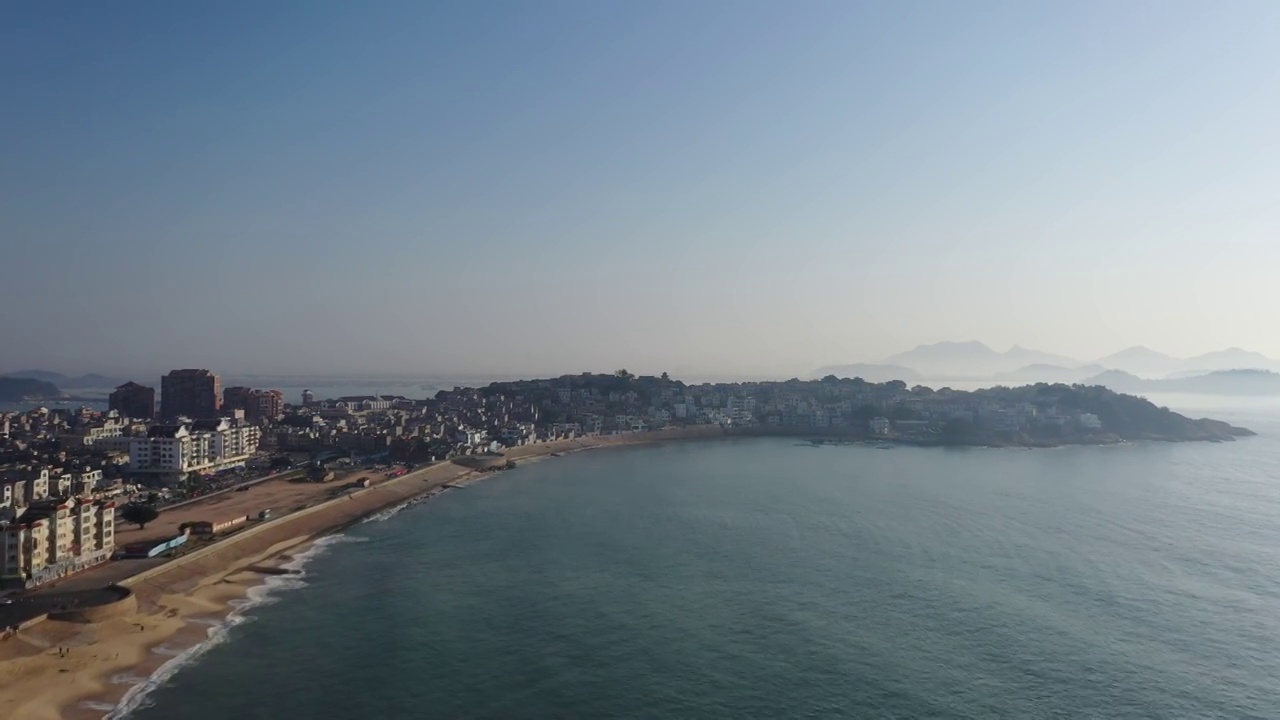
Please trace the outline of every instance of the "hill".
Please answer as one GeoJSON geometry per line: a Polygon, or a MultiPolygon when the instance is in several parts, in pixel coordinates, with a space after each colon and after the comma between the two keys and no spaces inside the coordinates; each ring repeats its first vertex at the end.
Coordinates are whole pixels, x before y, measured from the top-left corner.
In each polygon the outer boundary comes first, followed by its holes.
{"type": "Polygon", "coordinates": [[[0,377],[0,401],[13,401],[57,399],[64,396],[57,386],[47,381],[29,378],[20,378],[0,377]]]}
{"type": "Polygon", "coordinates": [[[1015,346],[1004,352],[999,352],[978,341],[962,342],[942,342],[919,346],[911,350],[891,356],[882,362],[886,364],[910,368],[928,378],[986,378],[1002,373],[1012,372],[1029,365],[1049,365],[1067,367],[1074,367],[1080,364],[1071,358],[1015,346]]]}
{"type": "Polygon", "coordinates": [[[1280,363],[1260,353],[1235,347],[1187,358],[1178,358],[1141,346],[1135,346],[1096,360],[1094,364],[1148,378],[1174,378],[1208,374],[1215,371],[1251,369],[1280,370],[1280,363]]]}
{"type": "Polygon", "coordinates": [[[876,365],[914,370],[921,378],[1039,382],[1078,382],[1108,370],[1116,370],[1145,378],[1175,378],[1204,375],[1216,371],[1250,369],[1280,370],[1280,360],[1274,360],[1258,352],[1233,347],[1188,358],[1179,358],[1142,346],[1133,346],[1085,364],[1071,358],[1016,346],[1001,353],[979,341],[928,343],[888,357],[876,365]]]}
{"type": "Polygon", "coordinates": [[[1143,398],[1116,392],[1101,386],[1039,384],[1017,388],[995,388],[974,393],[979,396],[998,397],[1003,401],[1020,400],[1034,404],[1051,402],[1061,409],[1096,415],[1107,433],[1122,440],[1198,441],[1202,440],[1221,441],[1255,434],[1247,429],[1232,426],[1225,422],[1208,419],[1192,419],[1158,406],[1143,398]]]}
{"type": "Polygon", "coordinates": [[[1225,370],[1187,377],[1153,380],[1145,379],[1123,371],[1108,371],[1087,379],[1084,384],[1104,386],[1114,391],[1128,393],[1152,393],[1156,392],[1175,393],[1231,395],[1280,395],[1280,373],[1264,370],[1225,370]]]}
{"type": "Polygon", "coordinates": [[[58,372],[34,369],[5,373],[1,377],[9,378],[23,378],[39,380],[55,384],[60,388],[75,389],[93,388],[98,389],[113,388],[124,382],[118,379],[94,373],[87,374],[76,377],[71,377],[58,372]]]}
{"type": "Polygon", "coordinates": [[[1154,376],[1163,376],[1180,368],[1180,360],[1143,346],[1133,346],[1096,360],[1092,363],[1114,370],[1118,370],[1137,375],[1154,376]]]}
{"type": "Polygon", "coordinates": [[[1078,368],[1071,368],[1048,364],[1034,364],[1025,366],[1014,371],[996,374],[993,379],[1003,381],[1063,383],[1075,383],[1107,371],[1103,366],[1091,365],[1078,368]]]}

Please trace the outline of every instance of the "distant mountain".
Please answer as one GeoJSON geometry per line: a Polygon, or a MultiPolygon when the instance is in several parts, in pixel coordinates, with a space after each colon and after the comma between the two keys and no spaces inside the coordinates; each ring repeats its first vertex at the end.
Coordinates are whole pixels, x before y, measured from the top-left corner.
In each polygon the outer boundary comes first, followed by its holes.
{"type": "Polygon", "coordinates": [[[1212,352],[1190,358],[1184,361],[1184,365],[1209,371],[1218,370],[1245,369],[1279,369],[1280,364],[1264,355],[1254,351],[1248,351],[1237,347],[1233,347],[1225,350],[1212,352]]]}
{"type": "Polygon", "coordinates": [[[0,376],[7,378],[23,378],[39,380],[55,384],[59,387],[69,389],[102,388],[114,388],[125,381],[93,373],[75,377],[70,377],[63,374],[51,371],[32,369],[6,373],[0,376]]]}
{"type": "Polygon", "coordinates": [[[36,379],[48,382],[56,382],[66,380],[68,377],[60,373],[49,371],[31,369],[5,373],[1,376],[8,377],[36,379]]]}
{"type": "Polygon", "coordinates": [[[897,354],[885,359],[882,363],[910,368],[929,378],[937,379],[950,378],[985,378],[1002,373],[1009,373],[1026,366],[1035,364],[1074,367],[1081,364],[1071,358],[1014,346],[1005,352],[998,352],[981,342],[970,341],[966,342],[943,342],[919,346],[909,351],[897,354]]]}
{"type": "Polygon", "coordinates": [[[73,378],[69,378],[65,383],[65,387],[76,388],[113,388],[125,383],[122,379],[109,377],[94,373],[92,373],[73,378]]]}
{"type": "Polygon", "coordinates": [[[63,398],[63,393],[52,383],[40,379],[0,377],[0,401],[45,400],[63,398]]]}
{"type": "Polygon", "coordinates": [[[1136,394],[1157,392],[1174,393],[1231,395],[1280,395],[1280,373],[1264,370],[1231,370],[1217,371],[1197,376],[1155,380],[1145,379],[1126,372],[1111,370],[1088,379],[1082,384],[1091,385],[1100,385],[1117,392],[1136,394]]]}
{"type": "Polygon", "coordinates": [[[1261,369],[1275,370],[1280,369],[1280,363],[1260,353],[1235,347],[1184,359],[1178,358],[1141,346],[1135,346],[1097,360],[1094,364],[1149,378],[1178,378],[1196,376],[1222,370],[1261,369]]]}
{"type": "Polygon", "coordinates": [[[1143,346],[1134,346],[1099,359],[1093,363],[1101,366],[1134,374],[1152,377],[1159,377],[1164,376],[1181,368],[1181,364],[1178,359],[1143,346]]]}
{"type": "Polygon", "coordinates": [[[823,367],[814,371],[814,378],[820,378],[830,375],[834,375],[840,378],[861,378],[869,382],[878,383],[899,380],[910,383],[923,379],[919,373],[909,368],[899,366],[863,363],[859,364],[823,367]]]}
{"type": "Polygon", "coordinates": [[[1259,369],[1280,371],[1280,360],[1274,360],[1260,353],[1236,347],[1184,359],[1171,356],[1143,346],[1133,346],[1086,364],[1068,357],[1015,346],[1001,353],[979,341],[927,343],[886,358],[879,363],[861,365],[870,376],[863,378],[946,380],[951,379],[1038,382],[1081,382],[1109,370],[1117,370],[1145,379],[1194,377],[1225,370],[1259,369]],[[878,373],[872,375],[870,368],[890,367],[898,375],[878,373]],[[915,372],[915,378],[902,377],[906,372],[915,372]]]}
{"type": "Polygon", "coordinates": [[[1029,383],[1045,382],[1050,383],[1062,383],[1073,384],[1100,374],[1106,371],[1104,367],[1097,365],[1092,365],[1076,368],[1072,368],[1049,364],[1031,364],[1010,372],[996,374],[993,379],[1000,381],[1009,381],[1029,383]]]}

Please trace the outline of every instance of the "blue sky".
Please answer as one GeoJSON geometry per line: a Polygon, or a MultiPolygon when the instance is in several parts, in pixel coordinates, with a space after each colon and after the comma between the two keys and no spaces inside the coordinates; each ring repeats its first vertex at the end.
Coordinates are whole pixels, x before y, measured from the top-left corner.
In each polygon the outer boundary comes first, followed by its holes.
{"type": "Polygon", "coordinates": [[[417,3],[32,3],[7,5],[0,26],[0,59],[8,80],[0,91],[0,369],[129,372],[201,365],[228,372],[551,372],[606,370],[791,374],[827,364],[876,359],[921,342],[978,339],[1000,348],[1014,343],[1089,359],[1137,343],[1184,356],[1236,344],[1280,356],[1280,202],[1280,3],[894,3],[736,2],[417,3]]]}

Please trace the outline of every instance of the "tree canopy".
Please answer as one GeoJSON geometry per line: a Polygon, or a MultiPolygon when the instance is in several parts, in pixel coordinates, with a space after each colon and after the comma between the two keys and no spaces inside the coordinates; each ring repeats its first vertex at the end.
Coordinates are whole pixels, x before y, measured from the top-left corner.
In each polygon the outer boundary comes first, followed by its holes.
{"type": "Polygon", "coordinates": [[[129,503],[123,507],[121,514],[121,518],[130,523],[138,525],[140,529],[145,529],[146,524],[155,520],[159,517],[160,511],[153,505],[141,503],[129,503]]]}

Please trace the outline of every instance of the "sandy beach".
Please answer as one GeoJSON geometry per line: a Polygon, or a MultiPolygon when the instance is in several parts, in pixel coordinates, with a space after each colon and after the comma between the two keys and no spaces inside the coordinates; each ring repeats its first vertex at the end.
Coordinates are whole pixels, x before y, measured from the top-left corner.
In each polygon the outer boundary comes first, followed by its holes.
{"type": "MultiPolygon", "coordinates": [[[[441,462],[347,496],[300,504],[295,508],[276,508],[276,512],[291,512],[245,532],[241,532],[189,556],[145,570],[118,582],[132,589],[138,608],[95,623],[45,620],[0,641],[0,716],[12,720],[97,720],[110,715],[117,706],[137,700],[139,692],[191,658],[183,653],[197,652],[236,620],[236,610],[275,584],[288,583],[290,569],[302,564],[322,537],[366,517],[439,489],[449,483],[478,479],[482,474],[455,462],[441,462]]],[[[520,463],[588,449],[724,436],[718,429],[705,427],[568,440],[505,449],[505,459],[520,463]]],[[[102,568],[98,575],[108,583],[123,571],[102,568]]],[[[91,583],[95,578],[93,569],[76,582],[91,583]]]]}

